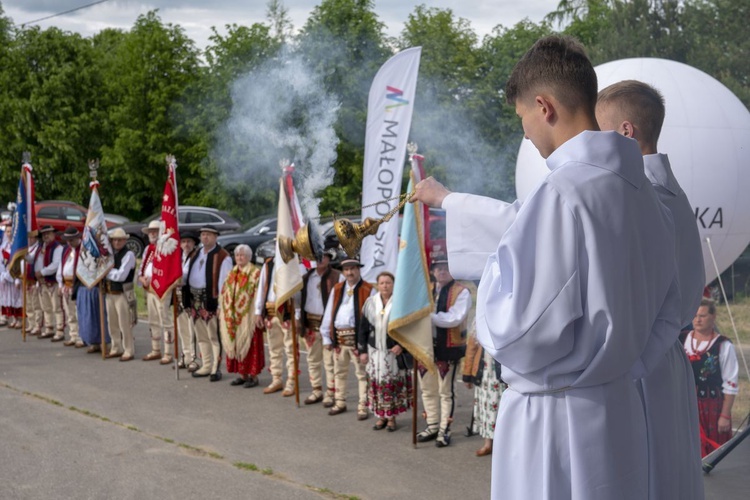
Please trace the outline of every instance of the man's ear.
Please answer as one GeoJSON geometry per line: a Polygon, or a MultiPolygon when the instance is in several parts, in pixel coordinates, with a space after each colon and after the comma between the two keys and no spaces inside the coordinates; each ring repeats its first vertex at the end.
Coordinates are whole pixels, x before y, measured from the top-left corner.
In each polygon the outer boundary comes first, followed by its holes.
{"type": "Polygon", "coordinates": [[[635,139],[636,131],[634,125],[630,122],[626,120],[621,123],[620,128],[618,132],[622,134],[623,136],[635,139]]]}
{"type": "Polygon", "coordinates": [[[538,95],[535,97],[535,101],[536,107],[538,112],[541,112],[544,116],[545,121],[552,123],[556,118],[556,112],[555,105],[549,97],[544,95],[538,95]]]}

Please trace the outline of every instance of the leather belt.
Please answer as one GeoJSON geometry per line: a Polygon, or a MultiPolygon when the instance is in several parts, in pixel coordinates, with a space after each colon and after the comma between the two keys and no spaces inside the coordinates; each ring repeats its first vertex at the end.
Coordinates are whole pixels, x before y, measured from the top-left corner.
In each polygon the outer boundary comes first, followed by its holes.
{"type": "Polygon", "coordinates": [[[345,329],[336,329],[337,341],[340,346],[352,347],[356,347],[356,337],[354,328],[349,328],[345,329]]]}
{"type": "Polygon", "coordinates": [[[275,303],[273,302],[267,302],[265,303],[266,315],[267,317],[271,317],[276,316],[276,310],[275,303]]]}
{"type": "Polygon", "coordinates": [[[307,312],[305,316],[306,320],[306,324],[307,328],[316,332],[319,332],[322,320],[322,316],[308,313],[307,312]]]}
{"type": "Polygon", "coordinates": [[[74,285],[74,278],[64,278],[63,281],[64,286],[70,288],[72,288],[74,285]]]}

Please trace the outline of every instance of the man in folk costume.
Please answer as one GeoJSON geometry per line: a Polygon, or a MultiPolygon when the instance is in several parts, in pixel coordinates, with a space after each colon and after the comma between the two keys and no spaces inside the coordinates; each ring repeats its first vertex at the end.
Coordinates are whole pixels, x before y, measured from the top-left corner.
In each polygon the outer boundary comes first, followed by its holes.
{"type": "Polygon", "coordinates": [[[469,290],[455,281],[449,271],[447,257],[443,254],[435,254],[432,261],[432,272],[436,280],[434,291],[436,310],[431,316],[434,331],[433,336],[433,346],[437,373],[431,373],[420,364],[419,369],[423,403],[428,426],[416,437],[421,442],[436,439],[436,447],[449,446],[451,437],[450,431],[455,405],[454,384],[456,372],[461,359],[465,356],[467,337],[467,319],[472,302],[469,290]]]}
{"type": "Polygon", "coordinates": [[[256,319],[256,325],[258,329],[266,331],[269,354],[269,369],[272,375],[272,382],[263,390],[264,394],[271,394],[283,390],[282,394],[285,398],[294,395],[294,357],[293,342],[290,323],[291,315],[285,304],[277,311],[276,306],[276,294],[274,288],[276,274],[274,264],[274,256],[266,256],[260,273],[258,290],[256,294],[254,307],[256,319]],[[286,356],[286,369],[287,373],[286,386],[283,382],[283,364],[284,356],[286,356]]]}
{"type": "Polygon", "coordinates": [[[44,319],[40,301],[40,290],[34,269],[35,258],[40,251],[41,245],[38,239],[38,231],[35,230],[28,233],[28,251],[24,258],[26,262],[22,267],[24,275],[26,276],[26,317],[29,323],[29,335],[40,335],[44,319]]]}
{"type": "Polygon", "coordinates": [[[211,382],[220,381],[222,376],[220,369],[222,350],[218,326],[217,312],[219,299],[219,293],[232,267],[232,261],[228,252],[217,244],[218,230],[212,225],[207,225],[200,228],[200,238],[203,246],[191,259],[183,278],[186,283],[183,287],[183,300],[185,307],[189,310],[194,323],[197,342],[202,356],[202,367],[192,373],[193,377],[210,377],[211,382]]]}
{"type": "Polygon", "coordinates": [[[38,337],[41,339],[56,337],[56,341],[62,340],[64,336],[64,318],[56,280],[56,276],[62,257],[62,246],[55,240],[55,229],[50,225],[46,225],[39,229],[42,239],[42,246],[36,254],[34,261],[34,269],[39,289],[39,299],[44,318],[44,333],[38,337]]]}
{"type": "Polygon", "coordinates": [[[346,258],[340,263],[345,281],[336,284],[331,291],[326,306],[320,330],[324,348],[334,352],[335,402],[328,415],[337,415],[346,411],[347,383],[350,362],[355,365],[355,372],[358,383],[358,401],[357,420],[364,420],[368,418],[367,401],[367,377],[365,364],[361,363],[356,345],[356,333],[359,329],[362,309],[367,298],[377,293],[374,287],[361,279],[360,270],[363,265],[355,258],[346,258]]]}
{"type": "Polygon", "coordinates": [[[303,288],[301,294],[300,335],[304,338],[307,348],[307,360],[310,382],[314,392],[303,402],[308,405],[323,401],[324,407],[331,408],[334,404],[335,392],[333,350],[323,349],[320,327],[327,302],[331,291],[336,284],[345,280],[340,272],[330,267],[330,262],[336,255],[334,250],[328,249],[316,262],[316,267],[309,270],[303,278],[303,288]],[[324,395],[322,390],[323,380],[323,368],[325,368],[327,388],[324,395]]]}
{"type": "Polygon", "coordinates": [[[151,286],[153,275],[153,261],[156,255],[156,244],[159,233],[160,221],[154,220],[149,223],[148,227],[141,229],[147,234],[150,242],[144,251],[140,268],[138,272],[138,282],[146,292],[146,297],[151,337],[151,351],[141,359],[145,361],[160,359],[160,364],[171,364],[174,339],[174,331],[169,296],[161,300],[151,286]],[[162,350],[162,337],[164,345],[162,350]]]}
{"type": "MultiPolygon", "coordinates": [[[[79,329],[76,306],[76,293],[80,283],[76,275],[76,270],[78,263],[81,246],[81,233],[76,228],[69,226],[63,234],[62,238],[67,243],[63,248],[61,263],[58,269],[57,275],[58,289],[62,299],[62,304],[69,330],[69,339],[62,345],[69,346],[73,346],[79,344],[84,345],[79,335],[79,329]]],[[[53,337],[53,342],[57,339],[53,337]]]]}
{"type": "Polygon", "coordinates": [[[227,373],[238,373],[239,377],[231,382],[232,386],[254,387],[258,385],[258,376],[264,366],[264,353],[262,329],[256,327],[254,312],[255,295],[259,281],[260,271],[251,263],[253,251],[247,244],[237,245],[234,251],[236,265],[229,274],[222,288],[219,309],[219,317],[221,338],[227,357],[227,373]]]}
{"type": "MultiPolygon", "coordinates": [[[[178,363],[178,369],[183,369],[187,368],[189,372],[193,372],[199,368],[196,362],[195,329],[189,313],[183,302],[183,293],[182,286],[175,288],[177,296],[178,306],[178,331],[182,355],[178,363]]],[[[187,274],[191,258],[199,251],[198,245],[200,241],[198,234],[191,230],[187,230],[180,233],[181,238],[180,243],[182,259],[182,266],[183,276],[187,274]]],[[[184,278],[182,284],[184,287],[185,283],[184,278]]]]}
{"type": "Polygon", "coordinates": [[[106,308],[108,327],[111,340],[111,348],[106,358],[114,358],[119,357],[121,362],[131,361],[135,355],[134,339],[132,330],[134,319],[132,308],[135,301],[134,283],[136,260],[135,254],[126,247],[128,236],[122,228],[116,228],[110,232],[109,237],[114,251],[114,266],[108,273],[106,279],[106,308]]]}

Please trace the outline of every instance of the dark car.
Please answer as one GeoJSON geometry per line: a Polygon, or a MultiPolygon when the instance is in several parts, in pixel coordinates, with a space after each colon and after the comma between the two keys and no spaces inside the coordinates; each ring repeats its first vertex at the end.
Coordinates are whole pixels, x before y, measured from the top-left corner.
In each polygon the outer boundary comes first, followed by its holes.
{"type": "MultiPolygon", "coordinates": [[[[37,219],[37,223],[39,227],[50,225],[55,229],[59,236],[68,226],[72,226],[82,232],[85,225],[87,214],[87,208],[70,201],[57,200],[35,202],[35,211],[37,219]]],[[[109,215],[105,214],[105,223],[109,229],[119,224],[118,220],[124,218],[123,216],[109,215]]]]}
{"type": "MultiPolygon", "coordinates": [[[[191,206],[179,206],[178,211],[179,230],[185,230],[189,229],[197,231],[203,226],[212,225],[221,233],[237,230],[241,226],[240,222],[225,212],[214,208],[191,206]]],[[[142,221],[130,223],[117,226],[122,228],[128,235],[126,246],[139,258],[142,254],[143,250],[148,244],[148,235],[143,232],[150,222],[160,218],[162,212],[158,212],[142,221]]]]}
{"type": "Polygon", "coordinates": [[[216,242],[232,254],[237,245],[244,244],[250,246],[254,253],[259,245],[264,242],[275,238],[276,234],[276,227],[277,217],[270,215],[256,217],[237,231],[220,235],[216,242]]]}

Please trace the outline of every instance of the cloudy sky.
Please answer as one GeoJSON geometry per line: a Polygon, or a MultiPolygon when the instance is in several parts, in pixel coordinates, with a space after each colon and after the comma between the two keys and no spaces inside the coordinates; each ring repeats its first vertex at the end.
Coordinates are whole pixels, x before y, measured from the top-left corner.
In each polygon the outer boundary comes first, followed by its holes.
{"type": "MultiPolygon", "coordinates": [[[[88,36],[108,27],[127,29],[131,27],[138,16],[154,9],[159,9],[159,15],[165,23],[180,24],[199,47],[205,47],[212,26],[220,27],[233,23],[247,25],[265,21],[267,0],[108,0],[103,3],[37,23],[42,28],[54,26],[88,36]]],[[[403,24],[417,4],[425,4],[434,7],[452,9],[456,16],[467,19],[480,38],[490,32],[498,23],[509,27],[526,17],[537,23],[558,4],[558,0],[437,0],[433,1],[391,0],[374,0],[374,9],[379,18],[386,26],[388,35],[397,36],[403,28],[403,24]]],[[[0,0],[6,14],[18,25],[94,2],[96,0],[0,0]]],[[[303,25],[318,0],[283,0],[296,30],[303,25]]]]}

